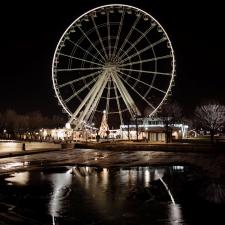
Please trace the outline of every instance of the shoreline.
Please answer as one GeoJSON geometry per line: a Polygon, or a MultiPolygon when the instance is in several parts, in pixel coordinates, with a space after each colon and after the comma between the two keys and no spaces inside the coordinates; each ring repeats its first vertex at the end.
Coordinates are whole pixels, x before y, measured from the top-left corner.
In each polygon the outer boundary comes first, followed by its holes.
{"type": "Polygon", "coordinates": [[[76,148],[91,149],[105,150],[122,151],[150,151],[171,152],[181,152],[188,153],[186,152],[195,153],[213,153],[217,152],[221,153],[225,153],[225,144],[219,144],[211,145],[213,144],[187,143],[167,143],[169,144],[161,143],[142,143],[144,142],[136,143],[116,143],[110,142],[112,143],[75,143],[74,146],[76,150],[76,148]]]}
{"type": "MultiPolygon", "coordinates": [[[[64,143],[55,145],[54,148],[50,148],[49,143],[46,143],[46,146],[43,145],[41,148],[36,148],[36,145],[33,149],[31,148],[27,148],[24,151],[22,148],[12,151],[13,150],[8,151],[4,151],[0,152],[0,158],[14,157],[19,156],[34,154],[49,152],[58,151],[72,150],[81,149],[90,149],[104,151],[113,151],[111,152],[127,151],[134,152],[143,151],[150,152],[148,151],[156,152],[193,153],[225,153],[225,143],[214,144],[214,145],[207,143],[202,144],[202,143],[160,143],[128,142],[114,142],[106,143],[108,142],[96,143],[90,142],[86,143],[78,142],[73,143],[64,143]]],[[[41,141],[40,144],[44,144],[41,141]]]]}
{"type": "MultiPolygon", "coordinates": [[[[0,156],[0,174],[9,174],[14,172],[18,172],[36,170],[43,170],[65,166],[91,166],[104,168],[121,167],[168,165],[193,165],[204,168],[204,170],[209,171],[213,168],[216,172],[213,177],[217,177],[224,173],[225,173],[225,156],[224,151],[195,151],[164,151],[147,149],[148,144],[144,150],[143,145],[139,144],[135,145],[139,150],[135,150],[126,144],[124,149],[118,147],[118,145],[113,145],[118,149],[115,152],[114,150],[87,148],[74,148],[44,149],[21,151],[12,153],[3,157],[0,156]]],[[[86,145],[86,147],[90,147],[90,145],[86,145]]]]}

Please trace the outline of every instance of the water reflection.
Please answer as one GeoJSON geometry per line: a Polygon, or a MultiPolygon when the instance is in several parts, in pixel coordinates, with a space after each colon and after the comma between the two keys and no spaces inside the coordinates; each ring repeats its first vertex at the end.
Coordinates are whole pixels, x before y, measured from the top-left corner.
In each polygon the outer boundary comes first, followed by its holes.
{"type": "Polygon", "coordinates": [[[165,188],[168,193],[168,194],[170,197],[173,204],[174,205],[176,205],[174,198],[168,186],[165,181],[164,181],[162,177],[163,177],[162,173],[160,176],[157,169],[156,171],[155,169],[156,176],[162,183],[163,184],[165,188]]]}
{"type": "Polygon", "coordinates": [[[14,184],[23,185],[27,185],[29,180],[29,172],[24,172],[22,173],[14,173],[12,176],[5,179],[7,182],[11,182],[9,183],[10,185],[14,183],[14,184]]]}
{"type": "MultiPolygon", "coordinates": [[[[186,167],[182,166],[153,167],[107,168],[80,166],[56,168],[42,171],[17,173],[3,179],[7,183],[11,182],[12,186],[7,186],[9,192],[8,203],[17,204],[17,208],[22,205],[24,213],[28,208],[31,216],[37,214],[40,218],[42,224],[62,225],[79,224],[142,224],[192,224],[192,215],[197,210],[193,206],[204,205],[204,201],[201,200],[198,193],[205,193],[201,189],[205,183],[202,180],[202,176],[186,167]],[[16,200],[11,201],[14,195],[16,200]],[[198,184],[202,182],[202,186],[198,184]]],[[[218,186],[213,185],[210,190],[218,190],[218,198],[222,196],[223,191],[219,190],[218,186]]],[[[4,183],[0,182],[1,190],[5,190],[4,183]]],[[[8,198],[4,196],[4,202],[8,198]]]]}
{"type": "Polygon", "coordinates": [[[29,164],[29,162],[25,161],[23,162],[14,162],[6,163],[1,166],[0,167],[1,169],[6,170],[14,169],[24,167],[24,168],[28,166],[29,164]]]}
{"type": "Polygon", "coordinates": [[[49,212],[50,214],[53,218],[61,216],[61,213],[63,205],[64,200],[68,197],[71,191],[71,183],[72,179],[71,174],[67,172],[68,173],[63,174],[53,174],[49,175],[48,179],[51,181],[52,185],[52,193],[50,194],[49,207],[49,212]]]}
{"type": "Polygon", "coordinates": [[[172,204],[168,203],[169,216],[164,220],[178,221],[182,221],[181,208],[176,204],[171,192],[167,184],[163,179],[164,174],[166,170],[165,168],[159,168],[157,169],[149,167],[138,167],[114,169],[109,169],[105,168],[101,169],[92,167],[74,167],[70,170],[73,176],[85,189],[88,200],[92,199],[94,204],[95,210],[104,218],[106,215],[111,218],[111,221],[117,220],[122,217],[123,218],[136,218],[137,215],[126,210],[126,207],[130,198],[130,193],[134,194],[135,198],[132,198],[138,201],[143,199],[145,203],[150,199],[147,193],[151,191],[151,183],[155,181],[159,181],[163,184],[164,188],[164,192],[167,192],[171,200],[172,204]],[[143,190],[147,190],[144,199],[139,192],[143,192],[143,190]],[[148,188],[150,189],[143,189],[148,188]]]}
{"type": "Polygon", "coordinates": [[[170,204],[169,207],[169,211],[168,216],[169,214],[169,221],[172,223],[170,223],[171,225],[180,224],[181,221],[183,221],[182,210],[180,205],[178,204],[170,204]]]}

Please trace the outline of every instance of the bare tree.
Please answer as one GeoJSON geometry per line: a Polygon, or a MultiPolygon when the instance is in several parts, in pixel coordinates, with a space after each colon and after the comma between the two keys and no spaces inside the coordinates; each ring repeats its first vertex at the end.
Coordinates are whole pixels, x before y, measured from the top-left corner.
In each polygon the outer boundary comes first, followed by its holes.
{"type": "Polygon", "coordinates": [[[6,111],[4,115],[4,125],[7,130],[7,134],[8,132],[14,139],[15,137],[15,131],[18,127],[18,114],[13,110],[10,109],[6,110],[6,111]]]}
{"type": "Polygon", "coordinates": [[[206,104],[208,105],[203,105],[196,107],[195,112],[195,116],[198,122],[202,127],[204,129],[209,131],[210,133],[211,140],[213,143],[214,137],[214,136],[218,131],[220,129],[224,126],[225,120],[225,107],[224,105],[216,104],[206,104]]]}
{"type": "Polygon", "coordinates": [[[162,120],[165,128],[166,141],[167,143],[171,142],[172,138],[173,125],[178,122],[181,122],[182,118],[182,109],[178,103],[177,102],[169,101],[165,103],[164,103],[160,109],[159,114],[158,112],[157,116],[161,117],[162,120]]]}
{"type": "Polygon", "coordinates": [[[19,114],[13,110],[9,109],[4,112],[0,114],[0,136],[4,136],[3,131],[7,129],[7,135],[8,139],[10,137],[17,138],[17,137],[21,138],[23,134],[27,132],[31,133],[31,138],[35,137],[35,133],[41,128],[58,128],[64,126],[65,122],[66,122],[65,118],[58,116],[57,115],[50,118],[51,117],[44,116],[38,111],[31,112],[24,115],[19,114]]]}

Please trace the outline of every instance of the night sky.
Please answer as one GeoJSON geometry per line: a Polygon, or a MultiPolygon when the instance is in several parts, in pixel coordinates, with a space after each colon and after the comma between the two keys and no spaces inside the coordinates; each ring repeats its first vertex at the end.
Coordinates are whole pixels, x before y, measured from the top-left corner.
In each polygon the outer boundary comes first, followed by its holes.
{"type": "Polygon", "coordinates": [[[7,109],[13,109],[19,113],[24,113],[37,110],[48,116],[56,114],[61,115],[62,109],[54,95],[51,78],[51,64],[55,48],[59,39],[67,27],[80,15],[93,8],[104,4],[117,3],[129,4],[137,7],[151,14],[164,28],[167,32],[172,42],[176,57],[177,73],[173,90],[173,98],[181,104],[187,114],[191,112],[196,105],[209,99],[214,99],[220,101],[225,105],[225,74],[224,70],[225,60],[225,44],[224,19],[222,13],[223,6],[214,1],[200,5],[196,5],[195,1],[177,1],[181,2],[157,0],[117,1],[73,0],[75,1],[61,1],[61,3],[54,3],[51,7],[41,3],[37,4],[32,1],[31,5],[9,3],[1,8],[5,13],[5,15],[1,14],[1,34],[0,57],[1,66],[0,79],[0,111],[4,111],[7,109]]]}

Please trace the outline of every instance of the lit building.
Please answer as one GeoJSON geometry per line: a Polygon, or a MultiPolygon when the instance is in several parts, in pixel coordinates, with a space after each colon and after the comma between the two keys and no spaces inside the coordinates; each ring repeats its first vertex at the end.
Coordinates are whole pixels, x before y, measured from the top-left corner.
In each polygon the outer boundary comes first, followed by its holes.
{"type": "MultiPolygon", "coordinates": [[[[166,139],[166,132],[165,123],[163,119],[164,118],[139,118],[135,121],[131,121],[131,124],[123,125],[120,126],[121,135],[121,139],[139,140],[154,141],[164,142],[166,139]]],[[[180,139],[187,138],[187,136],[188,126],[180,123],[175,123],[173,124],[169,124],[168,127],[171,130],[172,134],[172,139],[180,139]]]]}

